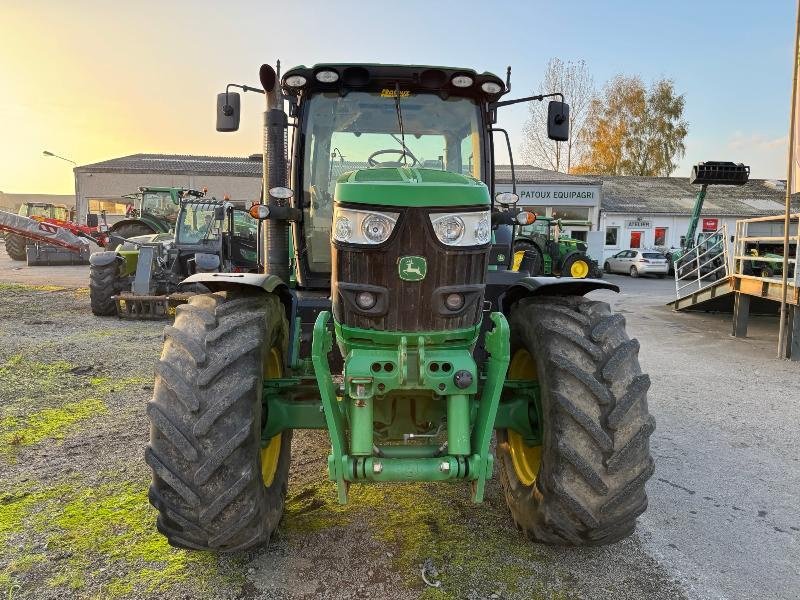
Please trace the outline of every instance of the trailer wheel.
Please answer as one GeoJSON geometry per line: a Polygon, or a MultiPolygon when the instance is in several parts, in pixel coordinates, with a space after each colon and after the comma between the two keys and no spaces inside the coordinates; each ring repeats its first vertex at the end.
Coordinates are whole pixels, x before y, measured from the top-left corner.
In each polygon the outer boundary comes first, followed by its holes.
{"type": "Polygon", "coordinates": [[[119,274],[119,264],[116,260],[109,264],[100,266],[94,265],[90,265],[89,281],[89,288],[90,304],[92,313],[98,316],[110,316],[116,314],[116,304],[113,297],[119,293],[122,289],[122,283],[119,274]]]}
{"type": "Polygon", "coordinates": [[[26,248],[27,243],[25,238],[15,234],[8,233],[5,237],[5,245],[7,253],[12,260],[19,261],[24,261],[27,259],[26,248]]]}
{"type": "Polygon", "coordinates": [[[530,446],[520,434],[508,428],[497,432],[499,472],[506,500],[515,523],[537,542],[566,545],[600,545],[618,541],[634,531],[636,518],[647,508],[645,483],[655,470],[649,449],[649,438],[656,425],[647,408],[646,393],[650,384],[649,376],[642,374],[638,362],[638,342],[627,337],[623,316],[612,314],[607,303],[572,297],[522,299],[512,308],[509,318],[512,356],[508,378],[538,380],[542,410],[529,413],[542,415],[538,426],[542,445],[530,446]]]}
{"type": "MultiPolygon", "coordinates": [[[[112,230],[109,234],[114,234],[127,239],[133,237],[147,235],[151,235],[157,232],[151,228],[141,223],[129,223],[120,225],[117,229],[112,230]]],[[[104,250],[115,250],[121,243],[117,241],[109,241],[104,250]]]]}
{"type": "Polygon", "coordinates": [[[288,326],[283,307],[276,295],[234,296],[225,292],[193,296],[187,304],[178,306],[174,325],[166,327],[162,356],[156,367],[154,396],[147,409],[151,425],[150,441],[144,456],[154,475],[148,498],[159,513],[157,527],[173,546],[199,550],[236,551],[267,543],[280,520],[286,495],[290,460],[291,430],[277,435],[262,446],[261,433],[266,417],[262,408],[263,378],[281,378],[288,326]]]}

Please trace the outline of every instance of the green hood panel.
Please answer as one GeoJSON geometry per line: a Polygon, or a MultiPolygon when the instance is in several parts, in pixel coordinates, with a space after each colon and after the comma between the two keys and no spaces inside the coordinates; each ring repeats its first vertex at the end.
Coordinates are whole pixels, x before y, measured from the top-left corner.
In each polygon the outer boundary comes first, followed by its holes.
{"type": "Polygon", "coordinates": [[[488,206],[490,202],[489,191],[484,183],[474,178],[456,173],[434,169],[385,167],[357,170],[342,174],[337,181],[335,193],[335,202],[377,205],[421,207],[430,206],[442,207],[451,206],[488,206]]]}

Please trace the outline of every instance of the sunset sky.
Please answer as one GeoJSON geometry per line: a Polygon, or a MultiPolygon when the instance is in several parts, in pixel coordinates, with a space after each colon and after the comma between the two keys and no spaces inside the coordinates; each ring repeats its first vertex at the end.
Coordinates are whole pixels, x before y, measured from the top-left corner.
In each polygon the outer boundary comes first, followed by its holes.
{"type": "MultiPolygon", "coordinates": [[[[504,73],[506,65],[512,64],[514,95],[525,95],[537,86],[549,57],[586,60],[598,86],[617,73],[639,74],[647,81],[660,77],[671,77],[687,102],[687,155],[674,175],[687,175],[690,165],[701,160],[734,160],[752,165],[752,177],[784,178],[795,2],[774,0],[763,5],[769,10],[753,10],[753,2],[607,2],[549,1],[437,2],[410,0],[399,2],[304,1],[300,2],[141,1],[126,3],[90,1],[0,0],[0,191],[8,193],[73,193],[72,164],[41,156],[45,149],[83,164],[139,152],[227,155],[247,155],[259,150],[262,97],[251,93],[243,96],[242,128],[236,134],[219,134],[214,131],[214,97],[229,82],[258,84],[258,66],[280,58],[284,67],[319,62],[385,62],[453,65],[504,73]]],[[[526,107],[516,106],[501,113],[501,123],[511,131],[514,148],[519,148],[526,107]]]]}

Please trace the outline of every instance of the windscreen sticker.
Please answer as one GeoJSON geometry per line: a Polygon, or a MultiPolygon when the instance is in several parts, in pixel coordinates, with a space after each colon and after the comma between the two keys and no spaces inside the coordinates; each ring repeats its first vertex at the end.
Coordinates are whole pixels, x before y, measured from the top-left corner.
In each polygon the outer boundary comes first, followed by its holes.
{"type": "Polygon", "coordinates": [[[393,97],[407,98],[411,96],[410,90],[398,90],[385,88],[381,90],[380,96],[382,97],[395,98],[393,97]]]}

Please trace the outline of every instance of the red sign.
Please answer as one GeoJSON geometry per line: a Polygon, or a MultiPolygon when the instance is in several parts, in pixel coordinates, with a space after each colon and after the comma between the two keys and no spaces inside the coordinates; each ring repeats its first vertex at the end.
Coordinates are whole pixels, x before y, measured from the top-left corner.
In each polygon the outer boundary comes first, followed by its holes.
{"type": "Polygon", "coordinates": [[[711,232],[716,231],[719,227],[719,219],[715,218],[703,218],[702,221],[702,232],[711,232]]]}

